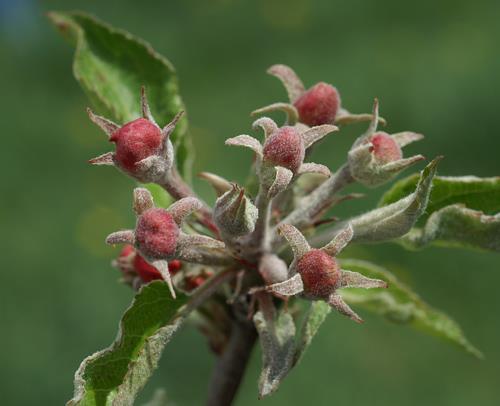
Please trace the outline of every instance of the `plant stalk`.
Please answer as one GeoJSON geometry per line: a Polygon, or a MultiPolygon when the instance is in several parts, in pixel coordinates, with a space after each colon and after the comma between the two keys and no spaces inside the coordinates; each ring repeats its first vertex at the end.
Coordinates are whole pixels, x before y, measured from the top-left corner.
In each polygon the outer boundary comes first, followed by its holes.
{"type": "Polygon", "coordinates": [[[347,164],[342,167],[308,196],[304,197],[296,209],[289,214],[286,218],[281,221],[281,224],[290,224],[300,228],[309,225],[314,218],[317,215],[327,208],[333,196],[346,186],[354,181],[350,173],[348,165],[347,164]]]}
{"type": "Polygon", "coordinates": [[[230,406],[235,398],[242,381],[253,348],[257,338],[257,332],[252,322],[245,320],[246,321],[235,320],[232,326],[231,335],[228,343],[223,353],[218,359],[214,367],[209,387],[207,406],[230,406]]]}

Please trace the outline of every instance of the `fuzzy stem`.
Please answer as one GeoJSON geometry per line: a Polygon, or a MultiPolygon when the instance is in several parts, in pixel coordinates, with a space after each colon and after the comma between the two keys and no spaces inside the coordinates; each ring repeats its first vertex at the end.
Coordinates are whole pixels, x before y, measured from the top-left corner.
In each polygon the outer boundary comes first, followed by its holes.
{"type": "Polygon", "coordinates": [[[254,232],[252,234],[252,242],[256,244],[260,252],[265,252],[268,248],[268,233],[270,221],[271,208],[270,201],[267,197],[266,191],[262,187],[256,199],[256,205],[258,209],[259,215],[256,223],[254,232]]]}
{"type": "Polygon", "coordinates": [[[188,303],[181,313],[182,315],[186,316],[192,311],[197,308],[206,300],[210,298],[223,283],[227,282],[231,279],[235,277],[235,272],[239,269],[234,267],[225,269],[206,281],[191,297],[188,303]]]}
{"type": "Polygon", "coordinates": [[[326,209],[332,200],[333,196],[343,188],[354,181],[351,175],[348,165],[345,164],[331,177],[314,190],[310,195],[303,198],[295,210],[290,213],[287,217],[280,222],[280,224],[290,224],[300,228],[309,225],[319,213],[326,209]]]}
{"type": "Polygon", "coordinates": [[[176,252],[176,256],[179,260],[187,262],[205,265],[220,266],[230,265],[235,263],[235,259],[231,256],[216,252],[213,250],[205,249],[198,249],[190,247],[184,247],[186,248],[180,249],[176,252]]]}
{"type": "MultiPolygon", "coordinates": [[[[165,189],[174,199],[178,200],[187,197],[198,197],[194,192],[184,181],[175,167],[173,167],[163,181],[158,184],[165,189]]],[[[217,236],[219,236],[219,230],[212,220],[212,211],[203,201],[203,207],[199,210],[199,214],[197,214],[197,221],[202,225],[211,231],[217,236]]]]}
{"type": "Polygon", "coordinates": [[[207,406],[230,406],[236,395],[241,383],[253,348],[257,338],[257,333],[253,324],[249,321],[234,321],[232,326],[230,339],[223,353],[218,359],[213,370],[213,374],[210,383],[207,402],[207,406]]]}

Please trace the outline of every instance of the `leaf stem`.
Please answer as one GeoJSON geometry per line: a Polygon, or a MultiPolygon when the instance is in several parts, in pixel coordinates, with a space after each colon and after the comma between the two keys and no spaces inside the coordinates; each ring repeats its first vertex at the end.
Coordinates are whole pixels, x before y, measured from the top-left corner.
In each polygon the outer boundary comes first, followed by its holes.
{"type": "Polygon", "coordinates": [[[291,224],[298,228],[301,228],[310,224],[318,214],[327,208],[334,195],[340,191],[343,188],[354,181],[351,175],[348,165],[344,164],[337,172],[313,191],[310,195],[303,198],[302,200],[291,213],[280,222],[280,224],[291,224]]]}

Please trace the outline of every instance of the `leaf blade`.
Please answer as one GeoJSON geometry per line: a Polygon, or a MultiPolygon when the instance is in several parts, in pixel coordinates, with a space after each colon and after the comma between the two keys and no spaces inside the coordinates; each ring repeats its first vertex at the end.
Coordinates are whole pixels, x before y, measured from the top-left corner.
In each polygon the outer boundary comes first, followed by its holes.
{"type": "MultiPolygon", "coordinates": [[[[474,176],[451,177],[437,176],[433,179],[433,186],[426,211],[421,218],[426,219],[433,213],[447,206],[458,203],[465,204],[468,208],[482,211],[486,214],[493,214],[500,211],[500,177],[496,177],[482,178],[474,176]]],[[[413,190],[418,180],[418,175],[412,175],[395,183],[392,188],[383,195],[378,206],[381,207],[393,203],[413,190]]]]}
{"type": "Polygon", "coordinates": [[[260,338],[263,357],[263,365],[261,374],[259,380],[259,398],[262,398],[275,392],[281,382],[287,375],[293,366],[294,355],[295,351],[295,325],[292,317],[288,312],[280,311],[277,317],[271,320],[264,315],[262,311],[259,311],[255,314],[253,319],[260,338]]]}
{"type": "Polygon", "coordinates": [[[416,222],[426,209],[428,202],[432,184],[432,180],[434,177],[441,157],[438,157],[428,164],[420,174],[418,182],[413,192],[389,205],[377,208],[354,218],[349,220],[354,230],[354,235],[352,241],[361,242],[380,242],[398,238],[406,234],[416,222]]]}
{"type": "MultiPolygon", "coordinates": [[[[48,13],[48,17],[59,30],[75,47],[73,71],[75,77],[99,113],[107,116],[121,124],[141,117],[140,90],[141,86],[146,86],[152,112],[160,126],[164,126],[181,110],[185,110],[179,91],[176,73],[172,64],[152,48],[150,44],[124,31],[115,28],[85,13],[79,12],[53,12],[48,13]]],[[[187,120],[184,116],[179,122],[172,136],[179,168],[185,174],[191,159],[187,153],[189,142],[187,131],[187,120]]]]}
{"type": "Polygon", "coordinates": [[[401,239],[401,243],[406,247],[412,249],[420,249],[430,244],[451,247],[462,247],[500,252],[500,213],[493,215],[485,215],[483,212],[469,209],[459,204],[449,206],[445,207],[433,213],[422,228],[416,228],[401,239]]]}
{"type": "Polygon", "coordinates": [[[358,305],[377,314],[381,315],[393,322],[409,325],[417,329],[442,339],[456,346],[477,357],[482,358],[481,352],[470,343],[457,323],[445,314],[433,308],[426,303],[415,293],[402,283],[392,274],[386,270],[367,261],[348,259],[343,259],[341,267],[361,273],[371,278],[386,280],[390,286],[385,290],[341,289],[341,295],[349,304],[358,305]]]}
{"type": "Polygon", "coordinates": [[[320,327],[332,309],[325,301],[312,301],[304,319],[299,333],[297,337],[297,342],[294,357],[294,365],[299,363],[310,344],[311,344],[312,340],[317,333],[320,327]]]}
{"type": "Polygon", "coordinates": [[[145,286],[139,291],[131,305],[123,315],[117,337],[111,346],[88,357],[82,362],[75,375],[75,388],[74,397],[68,402],[68,406],[93,405],[132,405],[135,397],[155,369],[163,349],[171,337],[180,326],[184,319],[179,312],[187,301],[186,297],[172,298],[165,283],[157,280],[145,286]]]}

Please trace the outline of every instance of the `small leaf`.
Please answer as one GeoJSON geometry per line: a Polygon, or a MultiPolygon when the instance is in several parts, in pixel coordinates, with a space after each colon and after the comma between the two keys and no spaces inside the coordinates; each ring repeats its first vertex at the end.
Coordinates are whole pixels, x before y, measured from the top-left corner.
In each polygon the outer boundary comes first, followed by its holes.
{"type": "MultiPolygon", "coordinates": [[[[481,211],[487,214],[494,214],[500,212],[500,177],[481,178],[473,176],[453,177],[444,177],[436,176],[433,180],[433,186],[426,211],[422,216],[423,220],[427,219],[431,214],[446,206],[458,203],[465,204],[468,208],[481,211]]],[[[383,196],[379,204],[379,208],[393,203],[401,199],[413,190],[418,181],[418,175],[412,175],[399,181],[388,191],[383,196]]]]}
{"type": "Polygon", "coordinates": [[[297,336],[297,343],[294,358],[294,365],[300,361],[305,351],[308,347],[316,334],[332,308],[324,301],[314,301],[311,302],[304,319],[299,333],[297,336]]]}
{"type": "Polygon", "coordinates": [[[388,288],[383,290],[371,290],[347,288],[339,291],[346,302],[355,306],[359,306],[385,317],[392,322],[409,325],[428,334],[441,338],[463,349],[474,356],[482,358],[481,352],[469,343],[459,325],[445,314],[432,308],[388,271],[367,261],[344,259],[342,263],[342,267],[362,274],[371,278],[382,279],[388,283],[388,288]]]}
{"type": "Polygon", "coordinates": [[[465,207],[463,205],[455,204],[441,209],[433,213],[428,219],[423,228],[415,228],[409,233],[401,239],[402,244],[409,248],[422,248],[428,244],[433,244],[445,246],[450,246],[475,248],[500,252],[500,213],[493,216],[486,215],[480,211],[472,210],[465,207]]]}
{"type": "Polygon", "coordinates": [[[276,391],[280,383],[286,376],[294,364],[295,342],[295,325],[292,317],[288,312],[280,311],[278,317],[271,320],[265,317],[261,310],[254,315],[254,322],[259,334],[263,355],[263,367],[259,382],[259,397],[261,398],[271,394],[276,391]]]}
{"type": "MultiPolygon", "coordinates": [[[[163,127],[180,111],[185,109],[179,94],[177,77],[174,68],[170,62],[158,53],[146,42],[124,31],[116,29],[87,14],[79,12],[51,12],[47,15],[61,33],[65,37],[76,47],[72,72],[99,113],[121,124],[138,118],[142,115],[140,91],[142,85],[146,88],[152,113],[159,125],[163,127]]],[[[179,169],[185,174],[191,157],[188,157],[187,119],[183,116],[171,138],[176,150],[176,157],[179,169]]]]}
{"type": "Polygon", "coordinates": [[[118,336],[110,347],[86,358],[81,364],[75,375],[75,389],[74,398],[68,402],[69,406],[132,405],[138,391],[142,388],[157,366],[162,350],[182,323],[185,318],[179,314],[179,310],[186,302],[186,297],[172,299],[166,284],[160,281],[156,281],[144,286],[136,296],[132,304],[123,316],[120,325],[118,336]]]}
{"type": "Polygon", "coordinates": [[[420,177],[414,192],[389,205],[375,209],[350,220],[354,231],[353,241],[360,242],[379,242],[394,239],[402,236],[409,232],[411,228],[426,208],[428,201],[432,183],[440,158],[436,158],[421,172],[420,177]]]}

